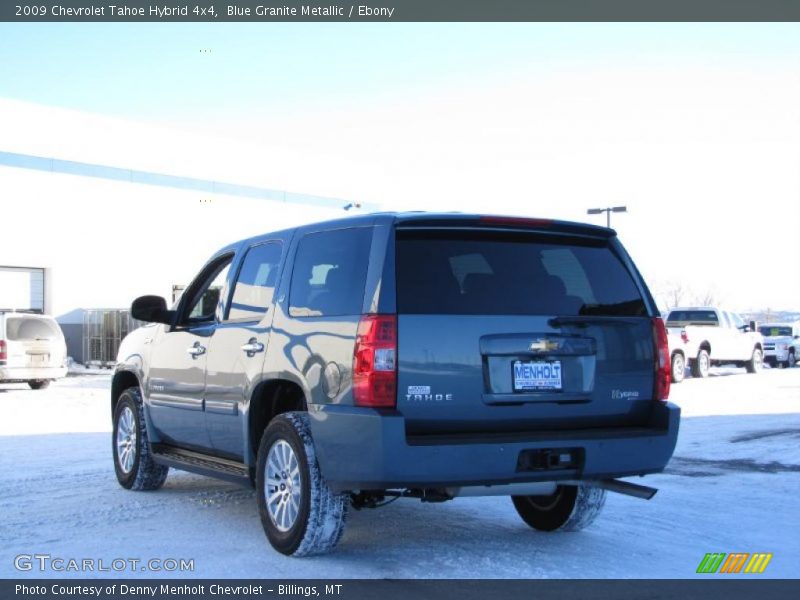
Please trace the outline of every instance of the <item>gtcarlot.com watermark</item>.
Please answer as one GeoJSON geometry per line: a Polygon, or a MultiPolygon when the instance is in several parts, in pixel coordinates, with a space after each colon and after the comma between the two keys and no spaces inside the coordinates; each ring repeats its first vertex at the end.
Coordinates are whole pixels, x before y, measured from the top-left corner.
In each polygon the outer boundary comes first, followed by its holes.
{"type": "Polygon", "coordinates": [[[97,558],[79,558],[61,557],[43,553],[41,554],[19,554],[14,559],[14,566],[16,570],[26,572],[66,572],[87,573],[110,572],[193,572],[195,567],[194,559],[172,558],[152,558],[148,559],[132,558],[115,558],[111,559],[97,558]]]}

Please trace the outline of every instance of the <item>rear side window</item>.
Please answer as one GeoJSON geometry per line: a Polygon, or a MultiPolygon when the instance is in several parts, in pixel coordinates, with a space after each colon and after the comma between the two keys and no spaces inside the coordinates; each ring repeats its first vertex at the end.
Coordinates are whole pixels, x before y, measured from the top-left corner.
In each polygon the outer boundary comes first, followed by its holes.
{"type": "Polygon", "coordinates": [[[306,234],[299,242],[293,268],[289,302],[289,315],[296,317],[319,316],[340,316],[361,314],[371,240],[372,229],[362,227],[306,234]]]}
{"type": "Polygon", "coordinates": [[[232,320],[260,320],[271,303],[277,281],[281,257],[282,244],[278,242],[270,242],[252,247],[247,251],[235,284],[227,319],[232,320]]]}
{"type": "Polygon", "coordinates": [[[604,240],[556,240],[551,236],[489,232],[405,232],[398,229],[396,258],[398,311],[407,314],[466,314],[499,315],[503,314],[629,316],[647,315],[647,309],[632,275],[604,240]]]}

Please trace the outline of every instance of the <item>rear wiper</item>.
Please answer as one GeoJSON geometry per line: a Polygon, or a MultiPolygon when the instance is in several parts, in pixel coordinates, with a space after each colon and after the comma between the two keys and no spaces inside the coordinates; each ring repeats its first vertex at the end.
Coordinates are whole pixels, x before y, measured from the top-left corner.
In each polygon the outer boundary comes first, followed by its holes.
{"type": "Polygon", "coordinates": [[[553,328],[565,325],[572,325],[580,327],[587,327],[596,324],[636,324],[640,322],[640,318],[628,317],[600,316],[589,316],[575,315],[573,316],[562,316],[554,317],[548,320],[548,325],[553,328]]]}

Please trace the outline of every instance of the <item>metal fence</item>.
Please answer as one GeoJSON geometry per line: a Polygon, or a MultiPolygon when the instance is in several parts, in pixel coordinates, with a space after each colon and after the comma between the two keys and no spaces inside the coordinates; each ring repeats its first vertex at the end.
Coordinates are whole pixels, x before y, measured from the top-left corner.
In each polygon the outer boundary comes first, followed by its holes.
{"type": "Polygon", "coordinates": [[[112,309],[93,309],[84,311],[83,324],[83,364],[95,366],[111,366],[115,364],[120,343],[127,333],[145,324],[132,318],[128,310],[112,309]]]}

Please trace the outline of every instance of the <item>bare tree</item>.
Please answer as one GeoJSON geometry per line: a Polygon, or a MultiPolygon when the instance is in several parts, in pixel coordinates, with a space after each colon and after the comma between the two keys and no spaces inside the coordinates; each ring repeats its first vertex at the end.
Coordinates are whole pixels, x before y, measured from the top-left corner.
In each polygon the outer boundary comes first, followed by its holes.
{"type": "Polygon", "coordinates": [[[676,280],[671,280],[667,281],[661,281],[656,287],[658,297],[664,304],[667,311],[682,304],[687,294],[687,288],[683,282],[676,280]]]}
{"type": "Polygon", "coordinates": [[[672,281],[668,283],[666,294],[667,309],[670,309],[681,305],[686,292],[685,285],[680,281],[672,281]]]}
{"type": "Polygon", "coordinates": [[[718,295],[715,289],[708,288],[704,291],[694,294],[694,304],[700,306],[712,306],[716,305],[719,301],[718,295]]]}

